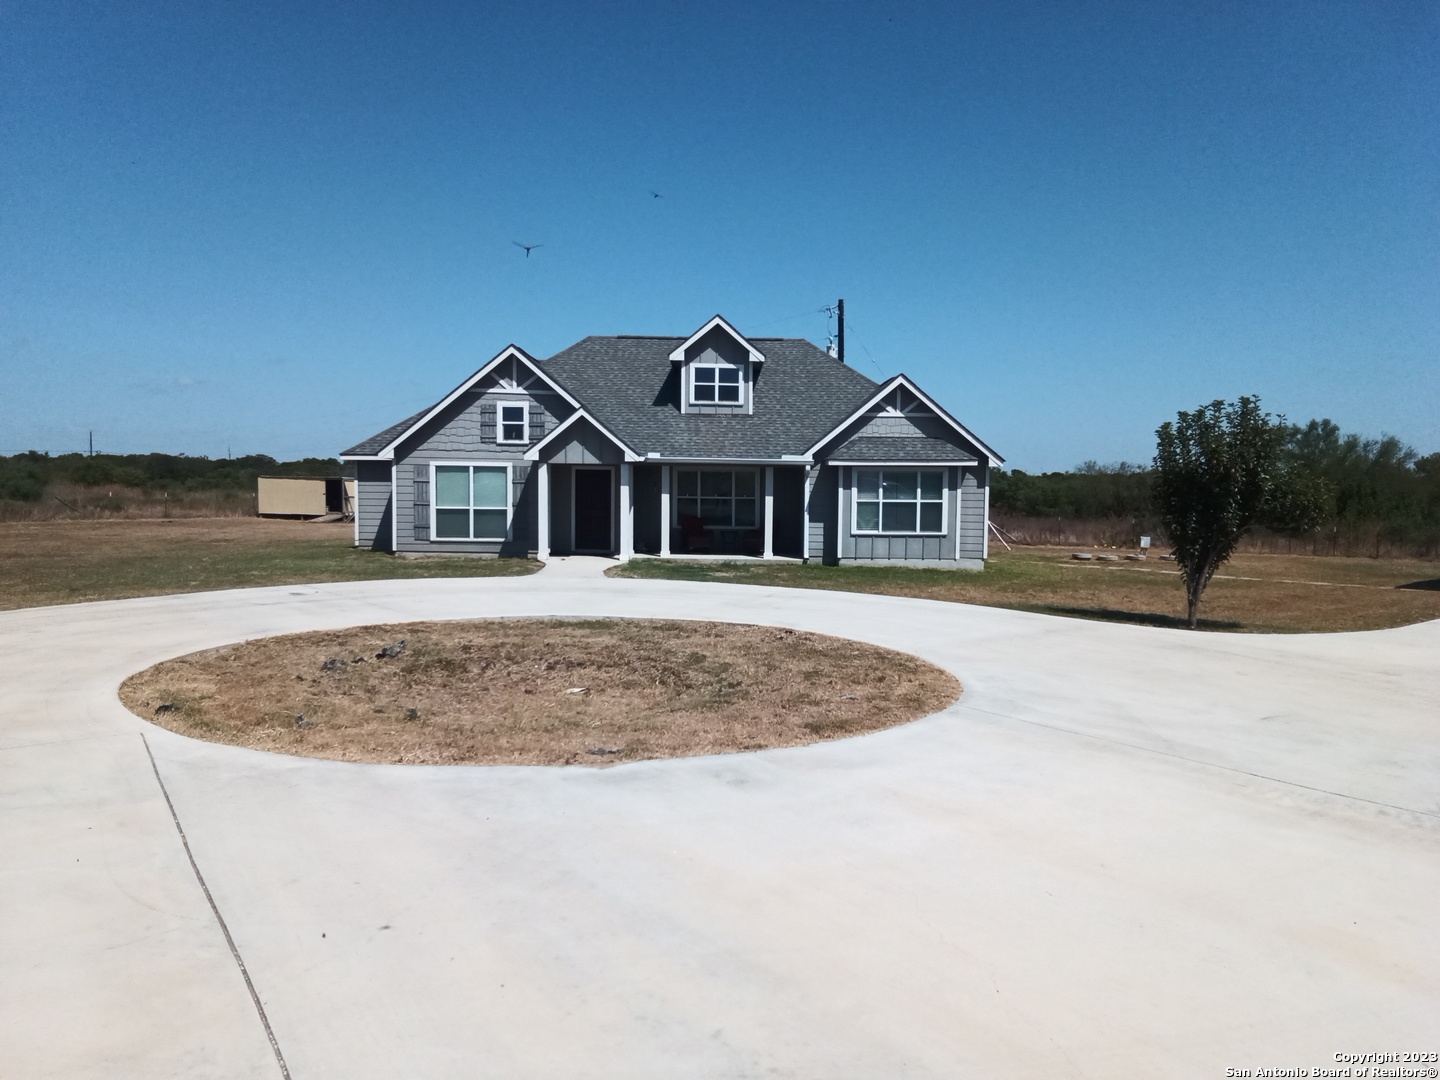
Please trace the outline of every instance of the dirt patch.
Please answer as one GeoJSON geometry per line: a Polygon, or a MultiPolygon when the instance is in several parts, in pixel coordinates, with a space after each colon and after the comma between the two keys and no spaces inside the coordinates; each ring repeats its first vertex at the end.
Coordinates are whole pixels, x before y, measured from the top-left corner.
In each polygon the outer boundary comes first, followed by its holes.
{"type": "Polygon", "coordinates": [[[784,629],[715,623],[639,620],[494,620],[373,626],[261,639],[171,660],[133,676],[121,687],[121,699],[132,711],[168,729],[197,738],[272,751],[348,761],[429,764],[601,765],[620,761],[748,751],[841,738],[896,725],[933,713],[957,699],[962,687],[949,673],[910,655],[838,638],[784,629]]]}

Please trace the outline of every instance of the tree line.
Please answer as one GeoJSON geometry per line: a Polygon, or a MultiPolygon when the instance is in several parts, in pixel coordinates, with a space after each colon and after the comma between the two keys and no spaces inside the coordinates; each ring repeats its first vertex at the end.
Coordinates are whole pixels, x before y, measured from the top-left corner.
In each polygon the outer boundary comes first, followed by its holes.
{"type": "MultiPolygon", "coordinates": [[[[1371,438],[1344,432],[1328,418],[1299,425],[1277,421],[1268,428],[1276,471],[1285,481],[1272,486],[1252,524],[1286,536],[1372,533],[1389,543],[1405,545],[1430,554],[1440,551],[1440,452],[1423,456],[1394,436],[1371,438]]],[[[1143,529],[1159,532],[1161,514],[1156,499],[1156,467],[1124,463],[1101,465],[1091,461],[1066,472],[1031,474],[1018,470],[996,472],[992,479],[991,506],[994,511],[1035,518],[1094,519],[1130,519],[1143,529]]]]}
{"type": "Polygon", "coordinates": [[[227,459],[154,453],[125,455],[73,453],[53,456],[32,451],[11,456],[0,456],[0,501],[39,502],[53,485],[62,484],[96,487],[132,488],[147,492],[183,493],[254,490],[256,478],[263,475],[286,476],[354,476],[354,467],[330,458],[307,458],[283,462],[262,453],[227,459]]]}

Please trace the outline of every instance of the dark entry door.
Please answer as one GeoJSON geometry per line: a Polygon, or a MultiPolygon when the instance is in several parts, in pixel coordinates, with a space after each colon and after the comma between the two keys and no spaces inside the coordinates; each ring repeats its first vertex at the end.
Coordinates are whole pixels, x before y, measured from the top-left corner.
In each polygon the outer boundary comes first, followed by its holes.
{"type": "Polygon", "coordinates": [[[575,547],[576,551],[609,553],[613,550],[612,507],[612,475],[609,469],[576,469],[574,476],[574,509],[575,547]]]}

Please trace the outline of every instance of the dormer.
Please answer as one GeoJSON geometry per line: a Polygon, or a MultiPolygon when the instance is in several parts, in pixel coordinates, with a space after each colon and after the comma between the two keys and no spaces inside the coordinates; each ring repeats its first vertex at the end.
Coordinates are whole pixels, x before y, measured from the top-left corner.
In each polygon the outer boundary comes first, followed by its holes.
{"type": "Polygon", "coordinates": [[[751,414],[753,410],[753,389],[766,357],[721,316],[716,315],[670,354],[671,364],[679,366],[680,412],[688,414],[751,414]]]}

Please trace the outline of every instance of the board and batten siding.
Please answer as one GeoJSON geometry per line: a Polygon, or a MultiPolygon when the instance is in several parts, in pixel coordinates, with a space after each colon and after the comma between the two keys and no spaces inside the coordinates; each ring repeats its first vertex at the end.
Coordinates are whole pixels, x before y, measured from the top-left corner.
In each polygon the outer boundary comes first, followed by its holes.
{"type": "Polygon", "coordinates": [[[686,396],[684,411],[690,414],[733,415],[753,412],[753,382],[758,373],[745,348],[726,332],[717,327],[687,350],[681,390],[686,396]],[[737,367],[741,373],[741,401],[737,403],[694,403],[689,400],[691,365],[713,363],[718,361],[737,367]]]}
{"type": "Polygon", "coordinates": [[[392,527],[391,519],[392,509],[391,463],[386,462],[357,461],[356,495],[357,547],[390,552],[392,527]]]}

